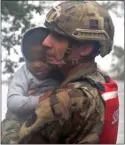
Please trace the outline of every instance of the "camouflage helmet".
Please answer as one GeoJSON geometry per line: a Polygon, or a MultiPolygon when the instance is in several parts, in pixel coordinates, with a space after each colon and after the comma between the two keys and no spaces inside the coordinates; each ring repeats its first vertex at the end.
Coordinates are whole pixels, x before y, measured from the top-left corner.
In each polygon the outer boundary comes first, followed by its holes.
{"type": "Polygon", "coordinates": [[[94,1],[66,1],[59,4],[51,9],[46,16],[45,25],[47,27],[52,30],[56,32],[67,36],[71,38],[75,39],[79,41],[91,40],[95,40],[99,42],[100,44],[100,55],[103,57],[109,53],[111,51],[113,43],[114,33],[114,26],[111,18],[107,10],[102,7],[101,5],[94,1]]]}

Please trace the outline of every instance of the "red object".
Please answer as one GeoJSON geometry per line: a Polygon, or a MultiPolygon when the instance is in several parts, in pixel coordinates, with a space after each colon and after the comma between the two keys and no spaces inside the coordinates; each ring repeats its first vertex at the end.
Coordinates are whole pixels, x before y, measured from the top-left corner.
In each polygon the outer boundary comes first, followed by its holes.
{"type": "Polygon", "coordinates": [[[99,90],[100,93],[102,97],[105,102],[105,118],[103,130],[101,135],[100,136],[100,144],[115,144],[117,140],[118,129],[119,117],[119,107],[118,92],[118,88],[116,83],[110,78],[109,77],[109,82],[107,83],[102,84],[104,88],[105,91],[101,91],[99,90]]]}

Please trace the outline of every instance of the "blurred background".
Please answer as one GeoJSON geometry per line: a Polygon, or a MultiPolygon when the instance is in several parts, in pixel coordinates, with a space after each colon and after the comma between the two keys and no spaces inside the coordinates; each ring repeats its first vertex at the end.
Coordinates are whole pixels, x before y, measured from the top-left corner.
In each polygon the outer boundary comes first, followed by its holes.
{"type": "MultiPolygon", "coordinates": [[[[43,26],[44,21],[45,17],[46,14],[51,7],[56,5],[63,1],[8,1],[1,1],[1,5],[2,33],[2,67],[2,119],[4,119],[7,108],[6,107],[6,101],[8,89],[8,86],[13,76],[15,71],[20,67],[21,67],[24,62],[24,60],[21,53],[20,45],[21,39],[24,33],[29,29],[36,26],[43,26]]],[[[102,59],[99,55],[96,59],[99,68],[105,71],[117,81],[119,89],[120,107],[120,116],[119,131],[117,143],[124,143],[124,84],[123,80],[124,74],[124,1],[96,1],[98,2],[106,8],[109,12],[112,18],[115,27],[115,31],[114,44],[112,52],[108,55],[102,59]]]]}

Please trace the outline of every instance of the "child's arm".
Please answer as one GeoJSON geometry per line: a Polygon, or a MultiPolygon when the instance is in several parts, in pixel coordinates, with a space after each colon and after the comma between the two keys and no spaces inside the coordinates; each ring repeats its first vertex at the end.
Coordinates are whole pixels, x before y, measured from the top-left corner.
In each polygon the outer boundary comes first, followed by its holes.
{"type": "Polygon", "coordinates": [[[25,65],[23,66],[16,72],[14,77],[13,78],[9,87],[8,95],[7,100],[7,105],[8,109],[9,109],[13,112],[17,113],[22,112],[27,112],[31,111],[35,109],[38,103],[39,99],[40,96],[28,96],[27,91],[28,93],[28,88],[30,81],[29,75],[26,67],[25,65]]]}

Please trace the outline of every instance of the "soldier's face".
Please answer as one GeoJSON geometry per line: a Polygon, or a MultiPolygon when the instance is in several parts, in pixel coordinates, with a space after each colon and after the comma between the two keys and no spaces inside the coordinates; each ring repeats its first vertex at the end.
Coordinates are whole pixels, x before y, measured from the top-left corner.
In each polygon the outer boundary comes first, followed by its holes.
{"type": "MultiPolygon", "coordinates": [[[[68,40],[65,36],[54,33],[52,33],[46,37],[43,42],[43,46],[47,48],[48,49],[47,52],[47,61],[50,63],[55,64],[59,64],[58,62],[62,60],[66,51],[66,49],[67,49],[69,45],[69,41],[68,40]]],[[[70,53],[69,58],[74,59],[80,59],[80,58],[85,56],[91,53],[93,49],[93,44],[89,42],[85,42],[79,43],[81,42],[74,41],[73,43],[72,50],[74,50],[70,53]]]]}
{"type": "Polygon", "coordinates": [[[56,64],[63,59],[65,53],[67,48],[68,48],[68,39],[65,37],[64,36],[53,33],[52,33],[48,35],[44,40],[42,44],[43,44],[43,46],[47,48],[47,53],[46,51],[47,55],[47,60],[49,63],[56,64]]]}

